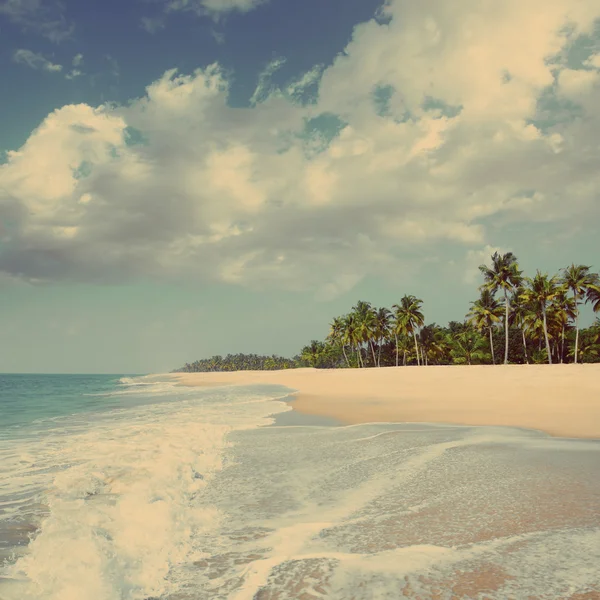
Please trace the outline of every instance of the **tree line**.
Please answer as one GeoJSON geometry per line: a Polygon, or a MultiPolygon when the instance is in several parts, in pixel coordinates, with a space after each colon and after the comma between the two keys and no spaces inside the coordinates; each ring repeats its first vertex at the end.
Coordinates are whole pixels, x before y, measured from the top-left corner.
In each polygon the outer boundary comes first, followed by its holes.
{"type": "Polygon", "coordinates": [[[583,303],[589,303],[595,313],[600,312],[600,276],[588,266],[572,264],[553,276],[537,271],[533,277],[525,277],[513,252],[503,254],[493,253],[490,266],[480,265],[483,282],[479,287],[479,297],[473,301],[463,321],[451,321],[446,327],[425,323],[422,300],[412,295],[405,295],[389,309],[375,307],[365,301],[358,301],[347,314],[333,318],[325,341],[313,340],[293,358],[237,354],[200,360],[182,367],[178,372],[251,370],[270,370],[302,367],[331,368],[359,368],[387,366],[515,363],[519,364],[600,362],[600,317],[590,327],[581,329],[579,324],[580,310],[583,303]]]}

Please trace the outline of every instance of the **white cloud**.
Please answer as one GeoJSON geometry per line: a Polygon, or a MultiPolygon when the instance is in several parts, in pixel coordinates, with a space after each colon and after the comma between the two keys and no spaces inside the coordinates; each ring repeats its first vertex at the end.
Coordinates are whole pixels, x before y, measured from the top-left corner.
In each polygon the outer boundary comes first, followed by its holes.
{"type": "Polygon", "coordinates": [[[176,11],[181,10],[192,11],[201,16],[209,15],[216,20],[227,14],[233,12],[248,13],[270,0],[166,0],[166,11],[176,11]]]}
{"type": "Polygon", "coordinates": [[[591,56],[586,60],[584,62],[584,66],[600,69],[600,52],[591,56]]]}
{"type": "Polygon", "coordinates": [[[4,16],[27,32],[34,32],[56,43],[62,42],[70,37],[73,32],[74,27],[63,14],[64,6],[61,2],[50,0],[0,0],[0,17],[4,16]]]}
{"type": "Polygon", "coordinates": [[[155,18],[147,17],[142,17],[140,21],[141,27],[146,31],[151,34],[155,33],[160,30],[164,29],[165,25],[164,19],[161,17],[153,17],[155,18]]]}
{"type": "Polygon", "coordinates": [[[63,69],[62,65],[53,63],[47,59],[41,54],[25,49],[18,49],[13,54],[13,61],[17,63],[26,65],[34,69],[38,69],[50,72],[59,72],[63,69]]]}
{"type": "Polygon", "coordinates": [[[318,83],[323,71],[323,65],[315,65],[314,67],[305,73],[299,78],[289,83],[285,90],[289,96],[295,99],[300,97],[306,90],[318,83]]]}
{"type": "Polygon", "coordinates": [[[83,59],[83,55],[80,53],[74,56],[72,60],[72,64],[73,68],[65,75],[65,79],[72,80],[84,74],[80,67],[82,67],[84,61],[83,59]]]}
{"type": "Polygon", "coordinates": [[[596,70],[586,70],[564,69],[559,73],[558,81],[559,93],[569,99],[577,102],[581,100],[596,88],[597,89],[600,83],[600,71],[596,70]]]}
{"type": "Polygon", "coordinates": [[[216,31],[215,29],[211,29],[211,34],[216,42],[217,44],[221,45],[225,43],[225,34],[222,32],[216,31]]]}
{"type": "Polygon", "coordinates": [[[581,31],[589,34],[600,9],[590,3],[573,4],[569,0],[487,3],[465,0],[459,7],[436,0],[424,4],[389,2],[386,26],[374,20],[355,28],[352,42],[327,70],[316,69],[287,87],[287,94],[273,94],[269,78],[281,62],[271,62],[259,80],[252,109],[227,106],[228,81],[215,64],[186,76],[170,71],[147,87],[145,96],[124,107],[65,106],[51,114],[0,170],[0,218],[14,223],[1,234],[0,272],[26,279],[108,280],[135,276],[222,281],[260,288],[271,286],[292,290],[313,290],[321,300],[346,292],[366,275],[398,277],[441,256],[464,256],[468,282],[518,222],[521,232],[541,222],[553,222],[557,229],[592,228],[599,218],[600,98],[593,56],[582,68],[550,60],[574,43],[581,31]],[[567,99],[578,105],[582,119],[565,109],[541,109],[540,98],[549,95],[556,106],[567,99]],[[311,105],[295,102],[296,92],[318,84],[318,98],[311,105]],[[383,114],[374,99],[375,91],[383,87],[392,91],[383,114]]]}
{"type": "Polygon", "coordinates": [[[226,13],[236,11],[244,13],[249,12],[269,0],[201,0],[202,6],[209,12],[213,14],[226,13]]]}
{"type": "Polygon", "coordinates": [[[471,285],[482,280],[482,275],[479,269],[479,265],[484,265],[491,266],[491,256],[495,253],[503,254],[509,251],[508,250],[494,246],[486,245],[484,248],[469,250],[466,254],[464,265],[465,269],[463,278],[464,282],[471,285]]]}
{"type": "Polygon", "coordinates": [[[250,100],[250,104],[254,106],[259,102],[264,102],[272,92],[277,93],[278,88],[272,85],[271,80],[273,74],[285,65],[286,59],[281,56],[270,61],[259,75],[259,79],[258,84],[250,100]]]}

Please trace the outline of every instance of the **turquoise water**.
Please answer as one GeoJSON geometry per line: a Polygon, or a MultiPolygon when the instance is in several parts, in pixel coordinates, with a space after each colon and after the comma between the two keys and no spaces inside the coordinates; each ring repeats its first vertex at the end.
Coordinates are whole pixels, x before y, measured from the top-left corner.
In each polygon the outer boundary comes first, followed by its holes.
{"type": "Polygon", "coordinates": [[[105,396],[119,387],[122,378],[136,376],[123,374],[117,375],[74,375],[52,374],[0,374],[0,429],[6,432],[23,427],[35,421],[79,413],[109,410],[123,405],[123,396],[105,396]]]}

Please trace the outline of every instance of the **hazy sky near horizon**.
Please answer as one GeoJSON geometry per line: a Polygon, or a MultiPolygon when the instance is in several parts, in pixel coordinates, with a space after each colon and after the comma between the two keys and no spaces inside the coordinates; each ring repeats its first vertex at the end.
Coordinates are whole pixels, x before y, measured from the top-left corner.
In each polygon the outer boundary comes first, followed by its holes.
{"type": "Polygon", "coordinates": [[[411,1],[405,0],[92,0],[0,0],[0,299],[0,372],[161,372],[205,356],[235,352],[293,354],[312,339],[323,339],[333,316],[346,312],[359,298],[390,307],[406,292],[422,297],[428,323],[462,319],[481,282],[477,268],[495,250],[515,252],[527,274],[557,270],[573,262],[600,268],[600,4],[597,0],[411,1]]]}

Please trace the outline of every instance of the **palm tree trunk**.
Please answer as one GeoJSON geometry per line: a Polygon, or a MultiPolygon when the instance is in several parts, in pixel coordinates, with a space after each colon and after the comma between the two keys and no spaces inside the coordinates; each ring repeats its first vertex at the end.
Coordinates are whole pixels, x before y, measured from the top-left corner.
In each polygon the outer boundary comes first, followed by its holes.
{"type": "Polygon", "coordinates": [[[526,364],[529,364],[528,360],[527,349],[526,341],[525,332],[523,328],[521,328],[522,334],[523,344],[524,348],[524,352],[526,364]]]}
{"type": "Polygon", "coordinates": [[[492,332],[492,328],[490,327],[488,328],[489,332],[489,336],[491,352],[493,365],[495,365],[495,357],[493,339],[492,332]]]}
{"type": "Polygon", "coordinates": [[[345,350],[345,346],[346,345],[342,344],[342,348],[343,354],[347,364],[347,367],[350,368],[350,363],[347,355],[345,350]]]}
{"type": "Polygon", "coordinates": [[[371,340],[369,340],[369,343],[371,347],[374,364],[374,367],[377,366],[376,357],[375,353],[374,346],[371,340]]]}
{"type": "Polygon", "coordinates": [[[378,348],[377,367],[380,367],[381,349],[382,343],[382,339],[380,338],[378,338],[378,343],[379,341],[378,348]]]}
{"type": "Polygon", "coordinates": [[[399,356],[398,339],[397,333],[394,334],[395,338],[396,357],[396,367],[398,367],[399,360],[399,356]]]}
{"type": "Polygon", "coordinates": [[[547,353],[548,355],[548,362],[551,366],[552,364],[552,359],[551,352],[548,335],[547,327],[546,310],[545,306],[542,306],[543,322],[544,333],[547,353]]]}
{"type": "Polygon", "coordinates": [[[403,366],[406,366],[406,348],[403,353],[403,366]]]}
{"type": "Polygon", "coordinates": [[[575,308],[576,313],[575,311],[576,320],[575,318],[576,326],[576,335],[575,344],[574,363],[577,364],[578,360],[578,345],[579,331],[578,322],[579,312],[577,304],[577,294],[578,293],[574,292],[575,308]]]}
{"type": "Polygon", "coordinates": [[[420,366],[419,354],[417,341],[416,332],[417,331],[413,330],[413,334],[415,346],[416,356],[417,362],[417,366],[420,366]]]}
{"type": "Polygon", "coordinates": [[[562,365],[563,361],[564,354],[565,334],[565,324],[563,323],[562,327],[561,340],[561,345],[560,362],[562,365]]]}
{"type": "Polygon", "coordinates": [[[505,351],[504,364],[508,364],[508,359],[509,337],[509,326],[508,322],[509,316],[510,303],[508,295],[506,289],[504,289],[505,307],[505,351]]]}

